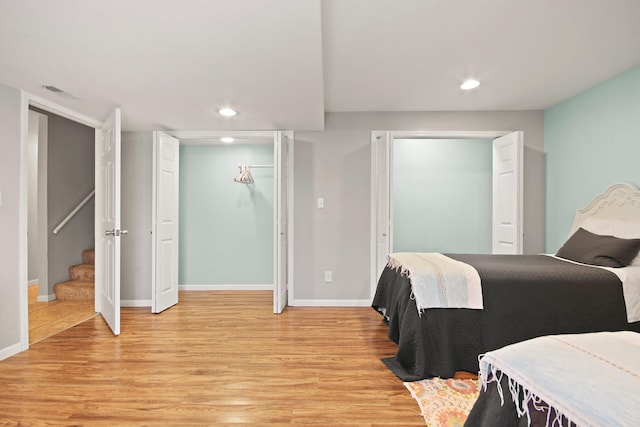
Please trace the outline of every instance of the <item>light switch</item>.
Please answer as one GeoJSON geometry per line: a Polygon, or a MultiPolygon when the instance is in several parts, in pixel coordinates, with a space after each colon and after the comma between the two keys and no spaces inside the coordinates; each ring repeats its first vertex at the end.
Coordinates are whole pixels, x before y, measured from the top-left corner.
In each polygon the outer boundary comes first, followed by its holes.
{"type": "Polygon", "coordinates": [[[332,271],[325,271],[324,273],[324,277],[325,283],[331,283],[332,281],[332,271]]]}
{"type": "Polygon", "coordinates": [[[317,201],[317,207],[321,209],[322,208],[324,208],[324,199],[322,198],[318,198],[317,201]]]}

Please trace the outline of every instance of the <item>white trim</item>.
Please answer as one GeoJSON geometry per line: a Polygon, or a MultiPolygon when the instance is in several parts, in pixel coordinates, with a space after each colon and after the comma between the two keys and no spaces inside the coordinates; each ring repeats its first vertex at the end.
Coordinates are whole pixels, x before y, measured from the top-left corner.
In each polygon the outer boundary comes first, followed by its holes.
{"type": "Polygon", "coordinates": [[[100,297],[102,290],[103,274],[101,237],[102,237],[101,225],[102,213],[102,202],[100,194],[102,186],[101,161],[102,138],[102,127],[96,128],[94,132],[94,189],[96,189],[96,195],[94,195],[94,296],[94,311],[100,314],[102,310],[100,297]]]}
{"type": "Polygon", "coordinates": [[[377,218],[378,214],[377,203],[377,166],[377,150],[376,143],[377,139],[381,137],[378,132],[372,131],[370,138],[370,224],[370,292],[372,299],[375,291],[377,257],[377,218]]]}
{"type": "MultiPolygon", "coordinates": [[[[426,139],[430,138],[439,139],[492,139],[514,132],[511,130],[507,131],[389,131],[392,139],[426,139]]],[[[386,131],[373,131],[378,133],[386,131]]]]}
{"type": "Polygon", "coordinates": [[[187,140],[210,139],[218,139],[224,136],[230,136],[236,138],[265,138],[272,139],[276,131],[237,131],[233,130],[227,131],[213,130],[211,131],[163,131],[166,133],[181,140],[184,139],[188,141],[181,141],[181,144],[193,144],[198,142],[190,142],[187,140]]]}
{"type": "Polygon", "coordinates": [[[320,307],[371,307],[371,300],[332,300],[301,299],[297,300],[292,300],[290,306],[304,306],[311,307],[315,306],[320,307]]]}
{"type": "Polygon", "coordinates": [[[8,358],[23,351],[21,343],[17,343],[12,345],[11,345],[0,350],[0,361],[8,358]]]}
{"type": "Polygon", "coordinates": [[[102,122],[91,117],[82,114],[43,98],[30,94],[27,92],[23,92],[28,98],[29,105],[42,109],[68,119],[78,123],[80,123],[93,128],[102,128],[102,122]]]}
{"type": "Polygon", "coordinates": [[[180,284],[179,287],[179,291],[190,291],[194,290],[197,291],[214,290],[218,291],[225,290],[237,291],[258,290],[263,290],[274,291],[274,284],[204,284],[200,285],[192,284],[180,284]]]}
{"type": "Polygon", "coordinates": [[[46,295],[38,295],[37,298],[37,302],[49,302],[57,299],[55,293],[52,294],[46,295]]]}
{"type": "Polygon", "coordinates": [[[27,285],[30,286],[37,285],[39,283],[39,279],[31,279],[33,280],[28,280],[27,285]]]}
{"type": "Polygon", "coordinates": [[[287,245],[287,266],[288,298],[287,305],[291,305],[288,303],[293,300],[294,296],[294,210],[294,155],[295,135],[295,131],[290,131],[290,137],[288,150],[287,181],[288,179],[287,186],[288,191],[287,198],[287,223],[288,221],[287,236],[288,240],[287,245]]]}
{"type": "Polygon", "coordinates": [[[120,306],[123,307],[149,307],[153,304],[151,300],[121,300],[120,302],[120,306]]]}
{"type": "Polygon", "coordinates": [[[20,286],[19,294],[21,303],[19,308],[20,318],[20,342],[18,351],[15,346],[9,347],[11,352],[15,350],[15,353],[9,354],[8,357],[20,351],[28,350],[29,346],[28,313],[28,290],[27,286],[28,276],[28,268],[27,264],[28,256],[27,226],[28,222],[28,171],[27,154],[29,133],[28,124],[28,117],[29,97],[27,93],[22,90],[21,95],[20,126],[20,151],[19,198],[19,222],[18,226],[19,240],[18,244],[19,266],[19,276],[18,278],[20,286]]]}

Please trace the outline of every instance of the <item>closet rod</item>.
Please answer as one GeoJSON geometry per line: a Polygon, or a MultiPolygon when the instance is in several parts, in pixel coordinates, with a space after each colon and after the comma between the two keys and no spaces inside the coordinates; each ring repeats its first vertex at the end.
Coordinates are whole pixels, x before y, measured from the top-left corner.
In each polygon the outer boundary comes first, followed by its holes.
{"type": "Polygon", "coordinates": [[[275,166],[273,165],[253,165],[243,164],[239,164],[238,167],[240,168],[244,167],[251,168],[272,168],[275,166]]]}

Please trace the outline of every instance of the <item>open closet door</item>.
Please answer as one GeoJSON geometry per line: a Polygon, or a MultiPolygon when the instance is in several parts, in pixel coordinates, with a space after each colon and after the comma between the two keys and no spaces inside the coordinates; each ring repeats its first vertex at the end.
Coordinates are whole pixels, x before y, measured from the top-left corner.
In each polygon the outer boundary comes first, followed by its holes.
{"type": "Polygon", "coordinates": [[[179,223],[178,219],[179,205],[179,140],[163,132],[153,132],[153,186],[152,207],[153,213],[152,224],[153,228],[152,235],[152,313],[158,313],[178,303],[178,235],[179,223]]]}
{"type": "Polygon", "coordinates": [[[522,203],[523,183],[523,132],[514,132],[495,139],[493,143],[493,196],[492,253],[497,254],[522,254],[523,248],[522,223],[523,215],[522,203]]]}
{"type": "Polygon", "coordinates": [[[391,132],[372,132],[371,148],[372,162],[372,175],[371,179],[372,185],[372,218],[371,223],[373,248],[372,246],[371,297],[375,292],[377,281],[387,262],[388,256],[391,251],[391,229],[390,225],[392,220],[390,197],[391,173],[390,169],[391,155],[391,132]]]}
{"type": "Polygon", "coordinates": [[[276,131],[274,138],[274,172],[275,176],[274,183],[274,192],[275,196],[274,205],[274,299],[274,313],[278,314],[282,312],[287,305],[288,293],[288,215],[289,193],[288,183],[289,167],[289,154],[293,141],[293,132],[276,131]]]}
{"type": "Polygon", "coordinates": [[[96,216],[100,216],[97,222],[101,227],[96,231],[96,255],[99,262],[96,266],[99,292],[97,308],[115,335],[120,335],[120,259],[121,235],[126,234],[126,230],[121,230],[120,204],[121,190],[121,113],[117,108],[109,117],[101,129],[96,129],[96,135],[98,150],[96,173],[96,200],[99,206],[96,206],[96,216]]]}

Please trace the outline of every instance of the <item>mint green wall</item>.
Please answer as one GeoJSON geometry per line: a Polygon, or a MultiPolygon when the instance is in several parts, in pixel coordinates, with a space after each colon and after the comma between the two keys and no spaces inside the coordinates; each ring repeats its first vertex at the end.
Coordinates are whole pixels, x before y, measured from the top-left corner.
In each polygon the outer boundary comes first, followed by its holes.
{"type": "Polygon", "coordinates": [[[611,184],[621,182],[640,184],[640,67],[636,67],[547,110],[544,115],[544,141],[546,160],[546,246],[546,252],[555,252],[566,241],[576,208],[582,208],[611,184]]]}
{"type": "Polygon", "coordinates": [[[181,145],[180,150],[180,213],[179,283],[188,285],[233,284],[273,284],[273,196],[274,176],[272,168],[252,169],[255,184],[239,184],[232,180],[239,172],[238,163],[273,165],[273,146],[269,144],[257,145],[181,145]]]}
{"type": "Polygon", "coordinates": [[[392,192],[393,214],[393,251],[398,252],[408,251],[431,252],[486,253],[491,253],[492,177],[492,141],[479,139],[406,139],[393,141],[393,187],[392,192]]]}

